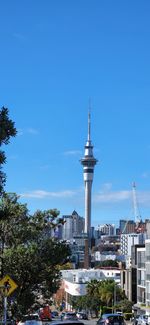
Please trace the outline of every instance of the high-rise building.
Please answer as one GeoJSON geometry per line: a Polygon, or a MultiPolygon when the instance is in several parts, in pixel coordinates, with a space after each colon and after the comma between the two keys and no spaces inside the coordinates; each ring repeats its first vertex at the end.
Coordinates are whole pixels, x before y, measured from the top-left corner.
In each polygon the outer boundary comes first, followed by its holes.
{"type": "Polygon", "coordinates": [[[73,240],[74,236],[80,235],[84,230],[84,218],[78,215],[79,214],[75,211],[72,211],[74,212],[70,215],[65,215],[63,216],[64,224],[62,228],[62,238],[65,240],[73,240]]]}
{"type": "Polygon", "coordinates": [[[92,186],[94,172],[94,168],[97,162],[97,159],[94,158],[93,153],[93,146],[91,140],[90,127],[91,129],[90,115],[90,111],[88,114],[88,136],[87,141],[85,147],[85,152],[84,156],[81,160],[81,164],[83,165],[83,172],[85,188],[85,233],[90,240],[91,236],[91,204],[92,186]]]}
{"type": "Polygon", "coordinates": [[[121,245],[120,250],[121,248],[121,254],[126,256],[130,256],[131,258],[131,247],[138,244],[143,244],[144,238],[143,234],[129,233],[131,234],[121,234],[121,245]]]}
{"type": "Polygon", "coordinates": [[[121,219],[119,222],[120,233],[123,234],[127,234],[136,232],[135,231],[136,223],[133,221],[135,220],[121,219]]]}
{"type": "Polygon", "coordinates": [[[103,225],[99,225],[98,228],[101,232],[101,234],[108,235],[115,235],[115,225],[113,224],[105,224],[103,225]]]}

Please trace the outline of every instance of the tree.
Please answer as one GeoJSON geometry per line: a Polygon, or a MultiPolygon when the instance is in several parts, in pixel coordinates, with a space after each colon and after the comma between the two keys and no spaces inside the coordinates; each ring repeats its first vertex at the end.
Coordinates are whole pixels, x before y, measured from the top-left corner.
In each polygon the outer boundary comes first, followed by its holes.
{"type": "Polygon", "coordinates": [[[125,298],[123,290],[116,284],[114,280],[110,279],[102,281],[100,288],[100,291],[99,291],[102,303],[106,305],[107,305],[107,307],[115,308],[120,300],[125,298]]]}
{"type": "Polygon", "coordinates": [[[87,285],[87,294],[92,297],[93,295],[95,296],[99,296],[99,289],[101,285],[101,281],[99,281],[95,279],[91,280],[87,285]]]}
{"type": "Polygon", "coordinates": [[[110,279],[108,280],[104,280],[100,281],[96,280],[90,280],[92,281],[87,284],[87,295],[79,299],[75,299],[74,302],[74,306],[79,309],[81,308],[90,310],[91,314],[93,311],[97,317],[99,313],[100,312],[104,313],[104,311],[108,312],[111,311],[112,313],[113,308],[119,306],[119,301],[125,299],[123,291],[116,284],[114,280],[110,279]],[[115,305],[116,303],[115,307],[114,305],[114,294],[116,299],[115,305]]]}
{"type": "Polygon", "coordinates": [[[53,293],[56,292],[60,284],[60,265],[61,265],[67,262],[70,250],[65,242],[61,242],[56,239],[51,237],[51,233],[64,222],[59,216],[59,211],[55,209],[43,211],[37,211],[32,217],[29,213],[26,205],[18,202],[19,198],[15,193],[11,194],[5,193],[0,203],[0,239],[3,248],[1,252],[3,263],[3,274],[10,274],[19,286],[15,293],[15,298],[11,307],[14,314],[23,313],[27,312],[28,309],[34,306],[39,306],[41,302],[48,302],[53,293]]]}
{"type": "MultiPolygon", "coordinates": [[[[10,274],[19,286],[15,293],[15,297],[11,303],[11,307],[14,314],[26,312],[31,306],[39,303],[39,296],[42,297],[42,301],[49,300],[53,293],[58,289],[60,281],[60,265],[67,262],[70,250],[64,241],[60,243],[57,239],[51,237],[51,233],[55,231],[55,229],[63,224],[63,220],[59,216],[59,211],[56,209],[52,209],[44,211],[37,211],[31,216],[28,211],[26,204],[21,204],[19,201],[19,197],[14,193],[5,193],[4,188],[6,180],[6,176],[2,170],[2,166],[6,161],[6,157],[4,151],[0,150],[0,257],[1,277],[6,274],[10,274]]],[[[9,142],[11,137],[14,137],[17,133],[14,123],[9,117],[8,110],[7,108],[2,107],[0,111],[0,146],[7,145],[9,142]]]]}
{"type": "Polygon", "coordinates": [[[99,287],[101,286],[101,282],[95,279],[90,281],[87,285],[87,294],[83,296],[73,298],[71,302],[74,308],[78,310],[84,310],[92,314],[94,313],[97,318],[100,310],[101,301],[99,293],[99,287]]]}
{"type": "Polygon", "coordinates": [[[98,264],[96,267],[97,269],[103,267],[118,267],[118,261],[114,260],[109,259],[111,260],[106,260],[99,263],[98,264]]]}
{"type": "MultiPolygon", "coordinates": [[[[3,145],[7,145],[9,142],[11,137],[12,137],[16,136],[17,132],[13,122],[9,117],[8,108],[2,107],[0,111],[0,147],[3,145]]],[[[6,180],[6,176],[4,172],[2,170],[2,166],[6,161],[6,157],[4,151],[0,150],[0,194],[2,194],[6,180]]]]}
{"type": "Polygon", "coordinates": [[[129,320],[132,316],[132,310],[133,302],[128,300],[125,296],[125,299],[123,299],[118,302],[117,309],[121,310],[124,314],[126,320],[129,320]]]}
{"type": "Polygon", "coordinates": [[[72,307],[79,311],[83,310],[87,313],[90,313],[92,316],[93,312],[97,318],[99,313],[99,308],[100,304],[99,303],[99,299],[98,299],[94,296],[91,298],[88,294],[83,296],[77,297],[73,297],[71,300],[72,307]]]}

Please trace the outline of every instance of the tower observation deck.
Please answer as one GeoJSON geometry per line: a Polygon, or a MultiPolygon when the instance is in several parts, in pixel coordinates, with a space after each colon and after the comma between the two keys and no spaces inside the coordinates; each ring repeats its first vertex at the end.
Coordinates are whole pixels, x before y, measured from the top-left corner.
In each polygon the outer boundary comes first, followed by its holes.
{"type": "Polygon", "coordinates": [[[83,173],[85,188],[85,233],[89,240],[91,237],[91,201],[92,191],[92,187],[94,172],[94,168],[98,160],[94,158],[93,153],[93,146],[91,140],[91,122],[90,111],[88,114],[88,136],[87,141],[85,147],[85,151],[84,156],[81,160],[81,164],[83,165],[83,173]]]}

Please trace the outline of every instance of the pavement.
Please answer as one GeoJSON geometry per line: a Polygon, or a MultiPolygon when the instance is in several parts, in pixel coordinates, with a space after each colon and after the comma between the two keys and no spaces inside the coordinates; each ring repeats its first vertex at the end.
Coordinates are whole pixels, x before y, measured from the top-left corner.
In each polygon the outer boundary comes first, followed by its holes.
{"type": "MultiPolygon", "coordinates": [[[[97,322],[99,318],[90,318],[87,320],[79,320],[82,322],[86,325],[96,325],[97,322]]],[[[54,322],[55,320],[55,322],[60,320],[60,318],[58,317],[56,317],[52,319],[54,322]]],[[[132,322],[130,321],[125,321],[126,325],[132,325],[132,322]]]]}

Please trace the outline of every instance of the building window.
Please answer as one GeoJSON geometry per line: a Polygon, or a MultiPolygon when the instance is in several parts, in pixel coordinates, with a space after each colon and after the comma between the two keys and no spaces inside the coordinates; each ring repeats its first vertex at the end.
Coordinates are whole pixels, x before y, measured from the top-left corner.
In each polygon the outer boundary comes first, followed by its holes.
{"type": "Polygon", "coordinates": [[[144,251],[140,251],[139,253],[138,251],[138,268],[145,268],[145,252],[144,251]]]}

